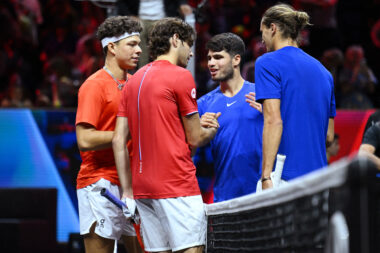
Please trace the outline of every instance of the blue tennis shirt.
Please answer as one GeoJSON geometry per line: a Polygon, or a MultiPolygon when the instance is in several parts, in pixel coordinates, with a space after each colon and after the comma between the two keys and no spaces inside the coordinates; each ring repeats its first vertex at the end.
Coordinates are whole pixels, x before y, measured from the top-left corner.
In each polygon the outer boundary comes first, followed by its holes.
{"type": "Polygon", "coordinates": [[[336,115],[334,91],[333,79],[331,75],[319,61],[307,54],[299,48],[289,46],[272,52],[267,53],[258,58],[255,67],[256,95],[257,100],[270,99],[280,99],[281,103],[280,107],[283,124],[283,131],[278,153],[286,155],[282,178],[286,180],[292,179],[325,166],[327,165],[326,150],[326,141],[329,118],[336,115]]]}
{"type": "Polygon", "coordinates": [[[199,163],[200,159],[206,159],[213,163],[215,175],[214,188],[214,202],[226,200],[255,192],[257,182],[261,175],[262,139],[263,118],[262,113],[251,107],[245,100],[245,95],[255,91],[255,84],[245,81],[240,91],[234,97],[226,97],[218,87],[202,97],[197,101],[199,114],[202,115],[206,112],[222,112],[218,120],[220,127],[214,139],[205,147],[198,149],[194,159],[195,164],[199,163]]]}

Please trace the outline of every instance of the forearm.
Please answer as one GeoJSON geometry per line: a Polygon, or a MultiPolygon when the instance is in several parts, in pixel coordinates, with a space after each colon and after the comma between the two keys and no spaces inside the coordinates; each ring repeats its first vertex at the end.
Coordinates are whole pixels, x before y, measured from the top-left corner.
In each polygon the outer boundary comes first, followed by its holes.
{"type": "Polygon", "coordinates": [[[202,124],[199,118],[198,113],[189,115],[182,117],[188,144],[193,148],[201,147],[207,144],[215,135],[219,126],[217,119],[220,115],[220,113],[208,114],[213,116],[211,118],[202,120],[202,124]],[[202,125],[203,123],[207,127],[203,127],[202,125]]]}
{"type": "Polygon", "coordinates": [[[368,144],[363,144],[360,146],[359,153],[358,151],[359,156],[363,156],[367,157],[373,161],[380,170],[380,158],[373,154],[375,150],[373,146],[368,144]]]}
{"type": "Polygon", "coordinates": [[[200,131],[200,135],[198,145],[195,147],[201,147],[207,144],[215,137],[217,130],[216,128],[207,128],[201,127],[200,131]]]}
{"type": "Polygon", "coordinates": [[[113,139],[112,144],[114,155],[116,167],[118,174],[123,193],[123,196],[126,197],[133,198],[132,184],[131,175],[129,155],[129,152],[124,138],[118,138],[116,135],[113,139]]]}
{"type": "Polygon", "coordinates": [[[79,150],[84,151],[99,150],[108,148],[112,147],[112,141],[113,131],[99,131],[94,129],[90,129],[80,130],[77,129],[77,138],[79,150]]]}
{"type": "Polygon", "coordinates": [[[266,178],[269,177],[273,169],[275,158],[277,154],[281,139],[283,126],[282,125],[282,121],[276,122],[272,122],[264,121],[263,136],[263,151],[262,174],[262,178],[266,178]]]}

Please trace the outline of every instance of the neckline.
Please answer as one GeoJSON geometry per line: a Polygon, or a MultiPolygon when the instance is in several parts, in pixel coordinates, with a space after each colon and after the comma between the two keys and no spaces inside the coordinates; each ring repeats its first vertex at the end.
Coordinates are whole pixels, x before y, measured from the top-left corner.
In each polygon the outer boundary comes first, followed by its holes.
{"type": "Polygon", "coordinates": [[[240,91],[241,93],[246,83],[246,80],[244,80],[243,84],[240,89],[235,95],[231,97],[227,96],[223,93],[221,89],[221,85],[220,84],[218,88],[219,90],[223,96],[229,99],[235,98],[236,96],[240,94],[240,91]]]}
{"type": "Polygon", "coordinates": [[[105,66],[103,66],[103,69],[107,72],[116,83],[117,84],[117,88],[120,90],[124,89],[123,88],[126,84],[128,80],[128,76],[127,74],[124,82],[125,83],[121,83],[118,79],[116,79],[110,70],[105,66]]]}

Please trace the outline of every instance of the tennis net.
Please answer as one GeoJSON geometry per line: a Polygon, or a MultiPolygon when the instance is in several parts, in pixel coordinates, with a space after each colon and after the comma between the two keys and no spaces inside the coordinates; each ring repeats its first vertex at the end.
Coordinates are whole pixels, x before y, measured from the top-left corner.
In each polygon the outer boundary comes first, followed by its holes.
{"type": "Polygon", "coordinates": [[[275,189],[269,190],[214,204],[206,205],[208,220],[206,252],[340,252],[380,252],[379,244],[380,240],[380,178],[376,177],[378,172],[372,163],[363,158],[357,158],[351,161],[343,160],[331,166],[292,181],[288,184],[275,189]]]}

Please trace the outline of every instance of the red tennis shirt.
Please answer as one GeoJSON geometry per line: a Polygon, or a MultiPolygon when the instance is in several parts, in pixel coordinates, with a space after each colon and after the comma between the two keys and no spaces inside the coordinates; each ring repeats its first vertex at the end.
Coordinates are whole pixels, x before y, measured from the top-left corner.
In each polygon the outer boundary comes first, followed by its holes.
{"type": "Polygon", "coordinates": [[[118,116],[128,117],[128,123],[132,138],[132,146],[133,152],[131,164],[133,192],[136,199],[141,198],[157,199],[198,195],[200,192],[195,174],[196,170],[191,158],[191,151],[187,142],[184,128],[181,117],[197,112],[196,92],[194,79],[189,71],[181,67],[172,64],[168,61],[161,60],[153,62],[145,66],[135,73],[128,83],[127,89],[123,90],[118,116]]]}

